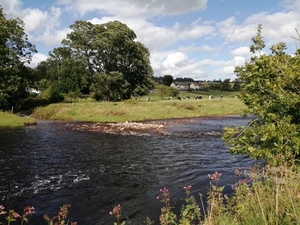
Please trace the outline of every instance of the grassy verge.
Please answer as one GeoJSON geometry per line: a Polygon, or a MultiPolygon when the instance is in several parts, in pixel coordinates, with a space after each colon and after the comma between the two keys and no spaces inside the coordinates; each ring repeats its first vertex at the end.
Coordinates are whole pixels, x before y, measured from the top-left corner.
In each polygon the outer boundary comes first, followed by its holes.
{"type": "Polygon", "coordinates": [[[45,107],[37,108],[33,113],[33,117],[38,118],[58,120],[71,121],[109,122],[139,121],[148,120],[182,118],[188,118],[206,116],[235,115],[242,113],[246,106],[239,99],[233,98],[219,98],[221,97],[211,100],[207,98],[199,100],[192,99],[183,99],[182,101],[174,100],[162,100],[150,98],[150,102],[144,99],[136,100],[130,100],[122,102],[95,102],[91,101],[71,103],[66,103],[52,104],[45,107]]]}
{"type": "Polygon", "coordinates": [[[15,127],[27,125],[32,125],[36,123],[35,119],[34,118],[22,117],[19,116],[8,112],[4,112],[0,111],[0,127],[15,127]]]}

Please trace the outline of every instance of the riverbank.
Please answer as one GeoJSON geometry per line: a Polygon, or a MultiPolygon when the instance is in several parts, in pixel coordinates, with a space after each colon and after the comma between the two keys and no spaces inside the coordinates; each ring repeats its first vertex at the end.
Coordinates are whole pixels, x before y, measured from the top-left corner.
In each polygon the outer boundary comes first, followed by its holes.
{"type": "Polygon", "coordinates": [[[240,99],[229,97],[210,99],[207,98],[199,100],[194,99],[170,100],[163,100],[153,99],[149,101],[145,99],[134,100],[132,99],[122,102],[108,102],[82,101],[70,103],[59,103],[37,108],[33,111],[32,115],[23,117],[18,115],[7,112],[0,112],[0,127],[12,127],[28,125],[35,125],[37,119],[68,121],[94,122],[99,123],[109,123],[142,122],[158,120],[178,119],[204,117],[216,116],[241,115],[244,111],[246,107],[240,99]]]}
{"type": "Polygon", "coordinates": [[[27,126],[36,125],[36,121],[34,118],[26,117],[22,117],[15,114],[9,113],[11,112],[4,112],[0,111],[0,127],[12,127],[27,126]]]}
{"type": "Polygon", "coordinates": [[[203,99],[199,100],[191,99],[185,99],[181,101],[175,100],[154,100],[150,101],[142,100],[130,100],[122,102],[85,102],[63,103],[53,104],[43,107],[38,108],[33,112],[32,117],[39,119],[46,119],[68,121],[97,122],[109,122],[113,123],[120,122],[135,122],[159,120],[170,119],[177,119],[201,117],[213,116],[236,115],[242,114],[246,108],[240,99],[232,98],[219,98],[217,99],[203,99]]]}

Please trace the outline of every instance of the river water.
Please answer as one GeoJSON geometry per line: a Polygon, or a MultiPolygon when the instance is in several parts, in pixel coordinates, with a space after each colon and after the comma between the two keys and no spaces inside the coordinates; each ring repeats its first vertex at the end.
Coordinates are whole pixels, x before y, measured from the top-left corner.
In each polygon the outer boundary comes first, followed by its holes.
{"type": "Polygon", "coordinates": [[[230,187],[237,179],[234,173],[236,169],[247,170],[256,162],[246,157],[232,156],[221,137],[224,126],[246,125],[250,118],[232,117],[227,118],[203,118],[187,120],[183,123],[173,123],[166,127],[166,135],[133,135],[107,134],[103,133],[68,129],[65,123],[49,121],[37,121],[39,125],[13,129],[0,129],[0,204],[20,212],[26,205],[34,205],[37,213],[29,219],[29,224],[47,224],[43,218],[44,213],[50,216],[56,216],[60,206],[66,203],[71,204],[69,218],[73,221],[77,221],[79,225],[93,225],[112,224],[116,220],[109,215],[115,205],[121,204],[122,210],[122,217],[128,217],[133,224],[142,224],[146,217],[150,217],[157,225],[162,203],[155,198],[160,194],[159,190],[164,187],[170,189],[173,204],[175,208],[180,209],[185,194],[183,187],[192,184],[192,192],[198,200],[198,193],[207,194],[209,186],[209,179],[207,175],[217,171],[223,173],[221,183],[226,186],[226,190],[230,192],[230,187]]]}

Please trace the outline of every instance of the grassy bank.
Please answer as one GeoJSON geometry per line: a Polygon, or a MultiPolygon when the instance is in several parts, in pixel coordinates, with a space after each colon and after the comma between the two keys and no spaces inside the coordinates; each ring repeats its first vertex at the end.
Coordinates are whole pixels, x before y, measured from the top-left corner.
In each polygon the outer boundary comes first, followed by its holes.
{"type": "Polygon", "coordinates": [[[221,98],[220,97],[211,100],[207,98],[199,100],[193,99],[195,98],[178,100],[163,100],[152,98],[148,102],[145,98],[138,100],[130,100],[122,102],[106,102],[84,101],[72,103],[66,103],[52,104],[45,107],[37,108],[33,113],[33,117],[38,118],[57,120],[72,121],[108,122],[140,121],[149,120],[179,118],[188,118],[206,116],[233,115],[241,114],[245,108],[245,105],[239,99],[233,98],[221,98]]]}
{"type": "Polygon", "coordinates": [[[0,127],[15,127],[27,125],[32,125],[36,123],[35,119],[34,118],[22,117],[19,116],[8,112],[4,112],[0,111],[0,127]]]}

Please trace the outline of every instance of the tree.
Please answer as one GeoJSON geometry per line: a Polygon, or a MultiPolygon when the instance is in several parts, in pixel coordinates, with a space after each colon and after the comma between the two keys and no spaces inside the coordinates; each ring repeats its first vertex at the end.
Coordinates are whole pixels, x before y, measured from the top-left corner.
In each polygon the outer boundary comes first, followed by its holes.
{"type": "Polygon", "coordinates": [[[169,86],[172,84],[173,80],[174,80],[172,75],[164,75],[164,76],[162,81],[164,85],[169,86]]]}
{"type": "MultiPolygon", "coordinates": [[[[150,55],[149,51],[142,43],[135,41],[136,35],[133,30],[129,29],[126,25],[118,21],[110,22],[103,24],[94,24],[84,21],[76,21],[71,27],[72,30],[62,42],[66,47],[70,48],[72,52],[72,56],[81,61],[82,65],[87,68],[86,79],[89,85],[93,85],[93,89],[102,85],[108,87],[106,86],[113,83],[99,84],[99,74],[104,77],[118,75],[118,80],[121,76],[124,80],[122,84],[128,83],[130,86],[123,91],[117,95],[122,98],[118,100],[129,99],[134,94],[138,93],[142,95],[147,93],[151,89],[153,88],[153,83],[151,79],[153,72],[150,63],[150,55]]],[[[117,99],[113,96],[110,96],[109,99],[117,99]]],[[[121,89],[115,89],[115,91],[119,90],[121,91],[121,89]]]]}
{"type": "Polygon", "coordinates": [[[82,61],[75,57],[73,57],[71,49],[67,47],[60,47],[55,49],[49,53],[49,57],[46,61],[48,65],[47,74],[53,84],[54,81],[60,93],[65,93],[81,91],[86,90],[88,83],[86,80],[86,70],[82,61]]]}
{"type": "Polygon", "coordinates": [[[158,85],[156,89],[157,93],[161,98],[166,97],[177,97],[179,94],[179,90],[173,87],[171,87],[164,85],[158,85]]]}
{"type": "Polygon", "coordinates": [[[239,79],[235,79],[234,83],[233,84],[232,90],[235,91],[240,91],[241,89],[241,81],[240,83],[239,79]]]}
{"type": "Polygon", "coordinates": [[[125,80],[122,73],[113,71],[108,74],[104,73],[98,74],[96,74],[94,79],[96,80],[93,84],[91,88],[91,89],[94,93],[93,97],[97,100],[110,101],[119,101],[122,99],[124,99],[127,92],[130,87],[129,83],[125,80]]]}
{"type": "Polygon", "coordinates": [[[299,159],[300,153],[300,56],[296,54],[292,56],[285,53],[286,47],[285,43],[280,43],[271,47],[271,54],[262,56],[261,52],[265,45],[262,36],[262,28],[259,24],[256,36],[252,39],[254,43],[250,48],[251,52],[256,53],[251,59],[242,66],[235,67],[235,71],[242,82],[241,100],[249,107],[245,113],[255,115],[256,119],[253,120],[248,127],[226,128],[225,133],[223,137],[230,146],[233,153],[247,155],[254,158],[267,160],[269,164],[278,165],[288,162],[292,163],[299,159]]]}
{"type": "Polygon", "coordinates": [[[225,91],[231,91],[231,88],[230,79],[226,79],[222,82],[221,82],[220,86],[220,90],[225,91]]]}
{"type": "Polygon", "coordinates": [[[25,62],[31,62],[32,53],[36,52],[35,46],[28,42],[27,37],[24,31],[24,23],[19,19],[6,19],[5,15],[2,8],[0,8],[0,109],[5,110],[9,109],[12,107],[17,107],[28,94],[25,90],[27,86],[28,81],[27,77],[30,75],[28,68],[24,66],[25,62]]]}

